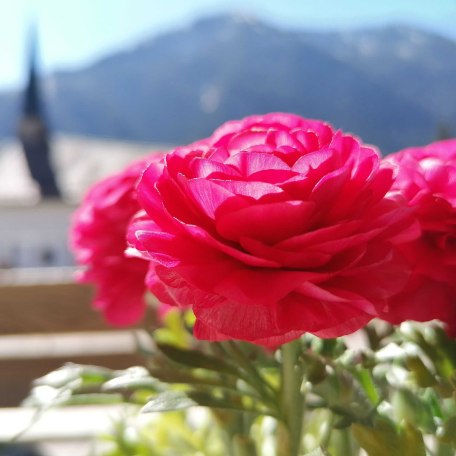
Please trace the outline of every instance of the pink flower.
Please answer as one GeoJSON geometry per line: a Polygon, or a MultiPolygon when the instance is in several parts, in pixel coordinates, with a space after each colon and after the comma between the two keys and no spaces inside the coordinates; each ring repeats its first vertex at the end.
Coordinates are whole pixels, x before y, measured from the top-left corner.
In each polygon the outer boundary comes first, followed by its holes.
{"type": "Polygon", "coordinates": [[[413,267],[413,274],[405,290],[390,300],[389,311],[382,315],[384,319],[394,323],[399,323],[406,320],[428,321],[434,319],[439,319],[447,323],[449,331],[452,335],[456,335],[456,139],[433,143],[425,147],[410,148],[389,156],[386,160],[398,167],[398,175],[392,188],[405,196],[409,206],[413,208],[420,223],[422,231],[421,237],[413,242],[402,245],[401,250],[413,267]]]}
{"type": "Polygon", "coordinates": [[[115,325],[127,325],[135,323],[142,318],[145,310],[144,294],[146,290],[144,282],[149,263],[143,259],[126,257],[125,252],[127,247],[126,236],[127,225],[132,217],[140,208],[136,198],[136,184],[141,174],[150,162],[157,162],[162,159],[162,154],[155,154],[147,159],[135,162],[124,170],[95,184],[87,193],[79,209],[74,213],[70,235],[72,248],[78,263],[86,267],[80,277],[81,281],[96,284],[95,307],[102,311],[107,321],[115,325]]]}
{"type": "Polygon", "coordinates": [[[394,198],[384,197],[392,182],[392,170],[381,166],[377,152],[361,144],[353,137],[333,130],[328,124],[288,114],[275,113],[227,123],[220,127],[207,142],[176,149],[166,156],[162,175],[157,179],[153,165],[144,173],[138,188],[138,199],[146,212],[130,228],[130,244],[154,263],[148,277],[149,287],[161,301],[179,306],[191,305],[196,316],[195,336],[202,339],[239,339],[266,345],[281,344],[309,331],[322,337],[336,337],[357,330],[379,313],[388,297],[401,290],[408,276],[404,263],[393,247],[397,243],[417,237],[417,227],[407,208],[394,198]]]}

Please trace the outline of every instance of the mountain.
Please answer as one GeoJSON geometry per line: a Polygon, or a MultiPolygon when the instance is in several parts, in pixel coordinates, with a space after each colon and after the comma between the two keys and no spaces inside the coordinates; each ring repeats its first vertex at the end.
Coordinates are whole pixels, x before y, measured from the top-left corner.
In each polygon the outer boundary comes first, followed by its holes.
{"type": "Polygon", "coordinates": [[[346,62],[364,73],[372,80],[386,87],[393,92],[406,98],[431,113],[437,121],[456,123],[456,93],[455,89],[456,71],[456,43],[451,40],[406,26],[390,26],[381,29],[340,32],[322,34],[302,33],[301,38],[307,44],[312,44],[341,61],[346,62]]]}
{"type": "MultiPolygon", "coordinates": [[[[385,153],[410,145],[431,142],[440,124],[456,125],[456,93],[451,87],[456,71],[456,43],[419,30],[403,27],[391,27],[361,31],[321,33],[290,32],[277,29],[257,21],[231,16],[219,16],[199,21],[189,28],[162,35],[146,41],[134,48],[114,54],[78,71],[55,73],[44,81],[48,114],[54,129],[64,132],[129,140],[166,143],[186,143],[208,135],[223,121],[269,111],[290,111],[304,116],[328,120],[336,127],[355,133],[366,141],[379,145],[385,153]]],[[[18,103],[18,93],[0,93],[0,137],[13,136],[18,103]]]]}

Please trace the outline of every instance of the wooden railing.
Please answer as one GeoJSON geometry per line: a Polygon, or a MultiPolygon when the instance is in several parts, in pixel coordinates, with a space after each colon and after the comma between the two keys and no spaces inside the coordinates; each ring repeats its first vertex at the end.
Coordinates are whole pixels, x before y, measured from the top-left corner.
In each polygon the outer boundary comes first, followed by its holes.
{"type": "Polygon", "coordinates": [[[89,286],[74,283],[72,269],[49,269],[38,270],[0,270],[0,407],[17,407],[28,394],[33,379],[37,378],[67,362],[94,364],[117,369],[122,369],[142,362],[136,354],[135,336],[131,330],[117,330],[110,327],[104,322],[100,314],[92,309],[91,302],[93,291],[89,286]]]}

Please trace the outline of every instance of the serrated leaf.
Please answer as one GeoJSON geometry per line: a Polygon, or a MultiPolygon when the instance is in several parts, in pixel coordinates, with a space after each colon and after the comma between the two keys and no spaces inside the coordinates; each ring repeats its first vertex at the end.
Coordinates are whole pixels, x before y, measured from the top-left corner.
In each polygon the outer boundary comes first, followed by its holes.
{"type": "Polygon", "coordinates": [[[113,372],[109,369],[96,366],[86,365],[81,365],[72,363],[68,363],[63,366],[33,381],[35,385],[45,385],[60,388],[75,380],[79,380],[84,384],[101,384],[113,377],[113,372]]]}
{"type": "Polygon", "coordinates": [[[78,369],[71,367],[67,367],[63,367],[58,369],[50,372],[42,377],[35,379],[33,383],[38,386],[44,386],[42,385],[58,388],[64,387],[68,383],[74,381],[80,377],[80,373],[78,369]]]}
{"type": "Polygon", "coordinates": [[[224,391],[232,396],[243,397],[250,400],[261,401],[263,400],[256,390],[248,386],[244,386],[238,382],[229,382],[224,379],[212,378],[195,374],[188,371],[180,371],[168,370],[164,371],[159,369],[151,369],[151,373],[153,377],[158,378],[161,382],[171,384],[180,384],[188,386],[192,386],[195,391],[204,392],[224,391]]]}
{"type": "Polygon", "coordinates": [[[57,405],[71,397],[72,391],[68,388],[56,388],[46,385],[39,385],[33,387],[29,395],[22,403],[23,406],[36,407],[49,407],[57,405]]]}
{"type": "Polygon", "coordinates": [[[157,344],[157,346],[162,353],[170,359],[175,362],[188,367],[205,369],[238,377],[239,374],[236,368],[213,356],[208,355],[200,351],[192,350],[188,350],[165,344],[157,344]]]}
{"type": "Polygon", "coordinates": [[[150,377],[148,378],[134,378],[126,376],[120,376],[112,379],[102,385],[102,391],[110,391],[122,389],[130,389],[128,390],[143,389],[148,390],[156,392],[163,390],[163,386],[155,379],[150,377]]]}
{"type": "Polygon", "coordinates": [[[159,392],[164,390],[164,386],[155,378],[152,377],[147,369],[141,366],[135,366],[127,369],[113,372],[115,376],[103,384],[101,388],[104,391],[109,391],[123,389],[127,389],[131,390],[138,389],[147,389],[151,391],[159,392]]]}
{"type": "Polygon", "coordinates": [[[141,413],[147,413],[164,412],[169,411],[182,410],[199,404],[189,397],[185,393],[178,391],[167,391],[158,395],[151,400],[141,409],[141,413]]]}

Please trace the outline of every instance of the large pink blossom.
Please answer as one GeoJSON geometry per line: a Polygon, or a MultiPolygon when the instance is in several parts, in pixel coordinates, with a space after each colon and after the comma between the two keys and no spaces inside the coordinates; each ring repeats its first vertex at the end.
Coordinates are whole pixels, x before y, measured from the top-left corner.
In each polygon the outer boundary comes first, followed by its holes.
{"type": "Polygon", "coordinates": [[[115,325],[127,325],[135,323],[143,317],[145,306],[144,296],[146,289],[144,282],[149,263],[143,259],[126,257],[125,252],[127,247],[126,236],[127,225],[132,217],[140,208],[136,198],[136,184],[141,174],[150,162],[158,163],[162,158],[162,154],[156,154],[146,159],[135,162],[122,171],[95,184],[88,192],[78,210],[74,213],[70,235],[72,248],[75,254],[77,262],[85,267],[80,276],[80,281],[92,283],[96,286],[95,307],[102,311],[107,321],[115,325]]]}
{"type": "Polygon", "coordinates": [[[398,174],[392,188],[405,197],[410,207],[414,209],[422,230],[422,236],[413,242],[405,244],[400,248],[413,268],[413,273],[405,291],[390,300],[388,310],[383,317],[390,322],[397,323],[407,320],[425,321],[439,319],[447,323],[450,333],[456,336],[456,139],[433,143],[425,147],[409,148],[387,157],[386,161],[398,167],[398,174]]]}
{"type": "Polygon", "coordinates": [[[407,268],[393,245],[417,237],[417,226],[408,209],[397,199],[384,197],[392,182],[392,169],[381,166],[378,153],[349,135],[334,131],[329,124],[288,114],[275,113],[262,116],[253,116],[221,126],[206,143],[176,149],[166,156],[163,172],[159,178],[153,164],[144,174],[138,187],[138,198],[145,212],[130,228],[130,243],[146,258],[152,260],[153,266],[148,277],[149,286],[161,301],[176,305],[191,305],[196,316],[195,335],[203,339],[239,339],[266,345],[280,344],[309,332],[325,337],[335,337],[349,333],[363,326],[383,309],[387,298],[401,290],[408,277],[407,268]]]}

